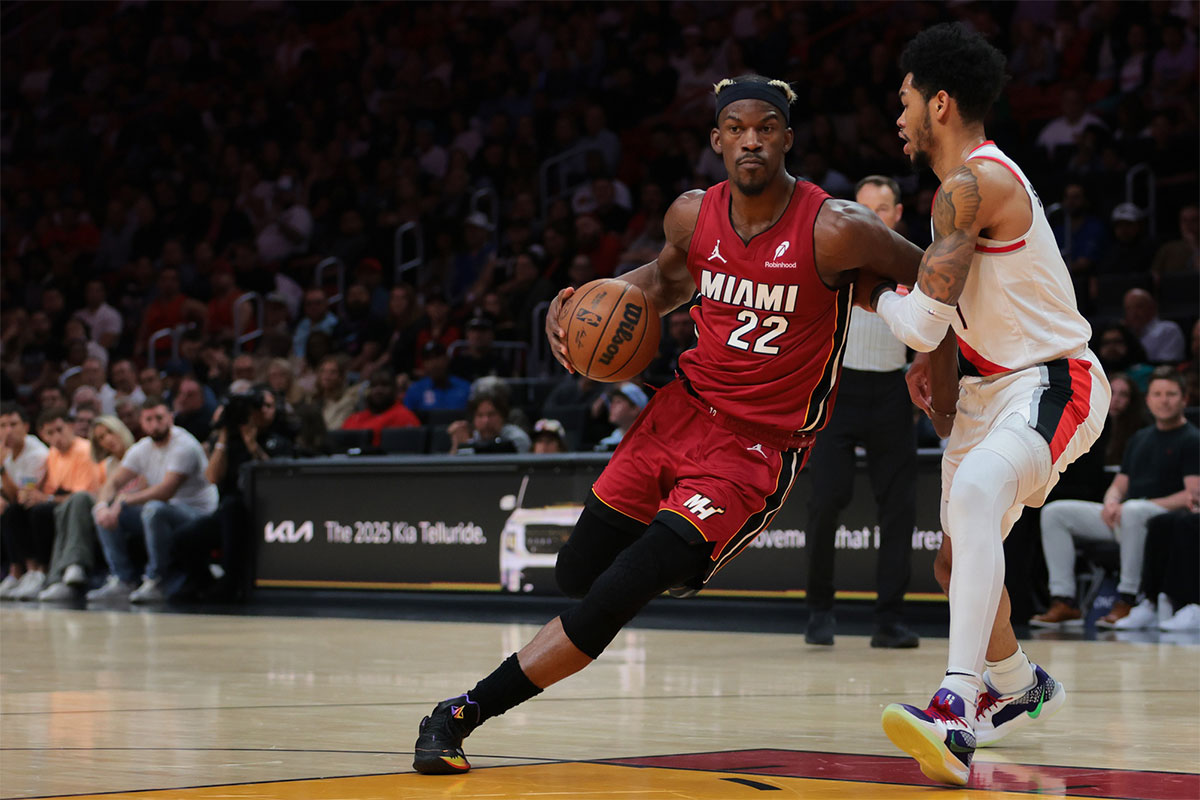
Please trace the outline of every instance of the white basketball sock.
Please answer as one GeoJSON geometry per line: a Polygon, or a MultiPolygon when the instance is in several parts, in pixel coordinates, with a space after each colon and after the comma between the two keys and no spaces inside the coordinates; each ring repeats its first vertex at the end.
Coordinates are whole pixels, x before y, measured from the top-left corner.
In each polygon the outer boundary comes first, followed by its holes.
{"type": "Polygon", "coordinates": [[[996,662],[986,661],[987,668],[984,674],[986,683],[1005,695],[1015,695],[1022,694],[1033,686],[1035,682],[1035,674],[1031,663],[1019,645],[1017,650],[1013,655],[996,662]]]}
{"type": "Polygon", "coordinates": [[[982,687],[982,679],[977,673],[956,671],[945,675],[941,684],[941,688],[949,689],[964,699],[966,709],[970,714],[969,719],[974,717],[973,712],[978,700],[978,695],[982,687]]]}

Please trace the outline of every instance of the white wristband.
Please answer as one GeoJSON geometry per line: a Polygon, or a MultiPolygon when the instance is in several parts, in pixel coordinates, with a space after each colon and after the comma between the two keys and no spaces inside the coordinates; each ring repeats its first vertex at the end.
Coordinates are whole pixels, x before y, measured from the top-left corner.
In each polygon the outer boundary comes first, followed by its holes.
{"type": "Polygon", "coordinates": [[[940,344],[954,315],[955,307],[930,298],[916,285],[907,296],[902,297],[894,292],[884,292],[879,298],[876,305],[876,314],[887,323],[893,334],[905,344],[919,352],[931,352],[940,344]]]}

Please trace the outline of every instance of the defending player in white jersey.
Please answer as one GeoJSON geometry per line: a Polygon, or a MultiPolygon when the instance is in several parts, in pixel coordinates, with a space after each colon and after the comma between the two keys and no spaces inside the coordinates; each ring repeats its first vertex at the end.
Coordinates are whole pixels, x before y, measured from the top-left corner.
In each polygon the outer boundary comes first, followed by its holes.
{"type": "Polygon", "coordinates": [[[918,35],[903,52],[900,96],[904,109],[897,122],[908,154],[916,168],[931,167],[942,181],[933,208],[934,241],[923,258],[916,288],[903,297],[887,282],[860,278],[855,301],[878,312],[898,338],[921,353],[909,375],[910,391],[942,431],[953,424],[942,467],[942,525],[946,536],[936,567],[939,581],[948,592],[951,611],[948,669],[928,708],[892,704],[884,710],[883,727],[892,742],[915,758],[928,778],[945,783],[966,784],[976,743],[987,744],[1058,709],[1066,699],[1064,687],[1027,659],[1013,633],[1004,578],[1003,540],[1025,506],[1040,506],[1066,466],[1089,449],[1101,433],[1111,392],[1098,360],[1087,348],[1091,328],[1077,310],[1071,282],[1037,195],[1019,168],[985,137],[983,119],[1004,84],[1005,57],[978,35],[956,25],[939,25],[918,35]],[[957,386],[952,378],[956,346],[963,375],[957,386]]]}

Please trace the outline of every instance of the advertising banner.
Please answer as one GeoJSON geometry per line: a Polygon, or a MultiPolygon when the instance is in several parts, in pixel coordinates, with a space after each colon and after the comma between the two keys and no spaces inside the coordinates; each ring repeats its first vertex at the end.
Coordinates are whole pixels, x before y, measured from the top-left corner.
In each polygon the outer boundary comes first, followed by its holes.
{"type": "MultiPolygon", "coordinates": [[[[257,544],[256,587],[462,590],[519,593],[557,593],[553,573],[556,554],[572,530],[591,485],[608,460],[604,455],[585,454],[566,456],[480,456],[449,458],[367,458],[272,462],[255,465],[252,471],[253,521],[257,544]]],[[[809,480],[802,472],[785,505],[755,542],[711,580],[703,594],[726,596],[802,596],[806,572],[806,528],[809,480]]],[[[864,471],[858,471],[853,499],[836,534],[836,584],[842,597],[873,597],[879,534],[872,494],[864,471]]],[[[938,475],[936,458],[923,459],[918,480],[917,513],[910,594],[916,598],[940,599],[942,595],[932,576],[932,562],[942,539],[938,522],[938,475]]]]}

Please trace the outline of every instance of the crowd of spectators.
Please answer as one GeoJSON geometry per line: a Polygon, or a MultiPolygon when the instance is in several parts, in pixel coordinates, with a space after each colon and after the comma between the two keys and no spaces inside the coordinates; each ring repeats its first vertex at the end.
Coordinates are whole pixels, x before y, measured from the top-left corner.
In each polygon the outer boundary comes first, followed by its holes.
{"type": "MultiPolygon", "coordinates": [[[[1026,169],[1044,201],[1084,309],[1095,325],[1095,352],[1132,395],[1106,444],[1109,464],[1145,414],[1139,399],[1156,364],[1174,365],[1185,378],[1187,407],[1200,403],[1198,384],[1197,39],[1200,7],[1191,2],[1061,2],[1052,3],[350,4],[283,3],[27,4],[7,15],[2,79],[0,223],[0,396],[34,424],[25,450],[34,452],[42,416],[59,408],[80,442],[91,440],[97,465],[143,442],[148,401],[171,416],[170,428],[195,440],[219,475],[200,465],[195,478],[221,487],[206,541],[234,547],[237,459],[337,452],[535,452],[612,447],[694,338],[686,312],[667,317],[659,356],[640,381],[609,388],[552,369],[537,315],[560,288],[622,273],[654,258],[663,245],[662,214],[678,193],[724,180],[724,167],[708,146],[712,85],[722,77],[754,71],[791,80],[798,93],[789,170],[844,198],[863,174],[895,175],[905,195],[900,230],[919,245],[928,245],[934,176],[909,174],[895,131],[898,51],[923,26],[952,18],[988,34],[1009,57],[1012,80],[987,126],[990,135],[1026,169]],[[220,423],[232,395],[253,404],[254,422],[220,423]]],[[[47,588],[62,581],[37,535],[4,554],[14,575],[50,570],[47,588]]],[[[98,481],[52,487],[66,498],[123,491],[98,481]]],[[[163,526],[143,512],[136,522],[103,514],[108,531],[163,526]]],[[[122,591],[162,592],[162,575],[149,588],[113,570],[122,591]]],[[[76,554],[61,570],[92,575],[101,567],[76,554]]],[[[110,464],[101,474],[136,479],[110,464]]],[[[228,556],[216,573],[237,570],[228,556]]]]}

